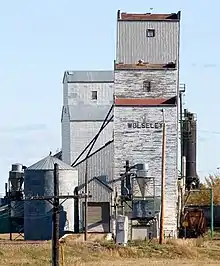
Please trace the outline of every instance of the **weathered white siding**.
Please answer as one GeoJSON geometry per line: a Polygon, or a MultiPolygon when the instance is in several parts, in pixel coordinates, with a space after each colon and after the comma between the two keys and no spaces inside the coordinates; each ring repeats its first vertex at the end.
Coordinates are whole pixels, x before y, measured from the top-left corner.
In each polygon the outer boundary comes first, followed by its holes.
{"type": "Polygon", "coordinates": [[[130,98],[134,97],[135,98],[148,98],[146,97],[153,98],[169,98],[173,97],[177,95],[177,85],[178,71],[174,69],[162,69],[160,70],[121,70],[115,71],[115,96],[117,97],[130,98]],[[143,81],[151,81],[151,91],[147,92],[143,87],[143,81]]]}
{"type": "MultiPolygon", "coordinates": [[[[111,143],[107,145],[92,155],[88,158],[88,170],[89,190],[92,194],[92,198],[89,199],[89,201],[96,202],[109,202],[110,200],[111,194],[111,190],[106,186],[112,187],[113,173],[113,150],[114,146],[112,141],[111,143]],[[106,178],[106,182],[104,182],[107,186],[102,185],[99,181],[93,179],[96,177],[98,177],[96,178],[103,177],[103,181],[105,176],[106,178]]],[[[86,165],[85,160],[75,167],[78,171],[79,179],[79,187],[82,187],[82,191],[85,183],[85,173],[86,165]]]]}
{"type": "MultiPolygon", "coordinates": [[[[162,144],[162,132],[161,128],[128,128],[128,122],[135,122],[158,123],[162,123],[163,120],[161,111],[162,107],[115,107],[114,112],[115,113],[114,120],[114,165],[115,167],[114,178],[119,177],[121,171],[123,171],[123,167],[125,160],[129,160],[132,165],[138,163],[148,163],[150,171],[150,176],[155,177],[156,191],[156,196],[160,196],[161,172],[162,144]]],[[[177,208],[177,162],[178,140],[178,128],[177,107],[165,107],[166,135],[166,193],[165,216],[165,230],[176,232],[177,220],[176,221],[177,216],[176,212],[177,208]]]]}
{"type": "MultiPolygon", "coordinates": [[[[98,132],[113,102],[114,79],[114,75],[113,71],[65,71],[63,81],[63,103],[67,110],[66,118],[69,122],[63,120],[62,125],[62,144],[63,160],[71,165],[98,132]],[[92,92],[97,91],[97,99],[92,99],[92,92]]],[[[113,137],[113,121],[102,132],[93,148],[92,152],[103,145],[113,137]]],[[[85,154],[79,159],[81,160],[84,158],[85,154]]]]}
{"type": "MultiPolygon", "coordinates": [[[[169,107],[161,105],[156,107],[150,106],[132,106],[128,107],[122,106],[115,106],[114,111],[114,165],[115,167],[114,178],[117,179],[122,171],[126,160],[129,160],[131,165],[138,163],[147,163],[149,167],[149,175],[155,179],[155,190],[156,196],[160,196],[162,152],[162,130],[163,116],[162,109],[164,109],[166,128],[166,193],[165,216],[165,231],[172,231],[172,234],[176,234],[177,224],[177,184],[178,168],[177,164],[178,160],[178,108],[174,105],[169,107]],[[144,128],[133,127],[132,125],[129,129],[128,123],[146,123],[144,128]]],[[[178,70],[172,69],[167,70],[163,69],[159,70],[115,70],[115,96],[119,98],[170,98],[178,95],[178,70]],[[151,89],[148,93],[143,87],[143,80],[151,81],[151,89]]],[[[145,196],[151,196],[153,192],[153,182],[151,181],[148,185],[145,191],[145,196]]],[[[140,196],[140,191],[137,185],[135,189],[136,196],[140,196]]]]}
{"type": "Polygon", "coordinates": [[[116,61],[117,63],[121,62],[125,64],[129,64],[136,63],[140,60],[154,64],[166,63],[177,60],[178,62],[179,33],[179,22],[169,21],[117,21],[117,36],[116,61]],[[146,37],[146,29],[155,29],[155,37],[146,37]]]}
{"type": "MultiPolygon", "coordinates": [[[[113,150],[114,146],[113,142],[109,142],[106,146],[102,148],[98,151],[91,155],[88,159],[88,171],[87,171],[89,183],[88,189],[93,198],[89,198],[89,202],[97,203],[101,204],[102,203],[111,203],[112,188],[113,172],[113,155],[114,157],[113,150]],[[99,177],[102,182],[98,181],[99,177]]],[[[75,167],[78,171],[79,177],[79,186],[80,192],[84,192],[85,177],[85,173],[86,165],[85,161],[83,161],[75,167]]],[[[83,205],[84,199],[80,199],[80,226],[82,229],[83,221],[83,205]]],[[[109,219],[107,224],[103,225],[93,228],[93,230],[102,232],[105,227],[109,229],[109,219]]],[[[103,211],[108,211],[107,209],[103,211]]],[[[90,214],[87,215],[90,216],[90,214]]]]}
{"type": "Polygon", "coordinates": [[[68,83],[63,83],[63,105],[66,106],[68,105],[68,83]]]}
{"type": "Polygon", "coordinates": [[[113,81],[112,83],[107,82],[109,83],[68,83],[67,93],[63,96],[68,98],[63,101],[69,105],[81,104],[79,103],[98,105],[105,105],[112,104],[113,100],[113,95],[114,85],[113,81]],[[92,100],[92,91],[97,91],[97,100],[92,100]]]}
{"type": "MultiPolygon", "coordinates": [[[[94,137],[98,132],[102,124],[102,122],[85,121],[83,122],[78,121],[80,122],[70,122],[70,159],[72,164],[75,159],[76,159],[87,145],[94,137]]],[[[93,152],[101,147],[107,142],[112,139],[113,135],[113,122],[110,122],[101,133],[98,138],[91,152],[93,152]]],[[[86,153],[79,159],[81,160],[85,157],[86,153]]]]}

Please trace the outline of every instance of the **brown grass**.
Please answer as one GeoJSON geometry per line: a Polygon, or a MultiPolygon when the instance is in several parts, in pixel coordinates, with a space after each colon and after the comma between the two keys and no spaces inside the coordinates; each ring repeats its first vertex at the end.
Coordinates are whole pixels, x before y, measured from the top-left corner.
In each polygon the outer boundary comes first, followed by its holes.
{"type": "MultiPolygon", "coordinates": [[[[103,240],[103,236],[91,234],[87,243],[83,242],[81,235],[66,237],[64,245],[64,250],[65,266],[84,265],[91,265],[95,266],[102,265],[134,265],[136,266],[141,265],[145,266],[149,265],[167,265],[171,266],[178,265],[220,265],[220,240],[210,241],[209,239],[181,240],[167,240],[164,245],[160,245],[155,241],[150,242],[138,241],[133,242],[127,247],[121,247],[117,246],[113,243],[103,240]]],[[[23,241],[9,243],[8,241],[2,240],[0,242],[0,265],[39,265],[43,266],[51,265],[51,243],[47,242],[44,244],[28,244],[23,241]]]]}

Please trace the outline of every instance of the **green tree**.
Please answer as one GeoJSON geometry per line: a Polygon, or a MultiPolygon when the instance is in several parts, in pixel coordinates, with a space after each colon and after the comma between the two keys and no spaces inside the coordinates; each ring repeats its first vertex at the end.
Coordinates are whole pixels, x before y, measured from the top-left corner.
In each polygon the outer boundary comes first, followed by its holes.
{"type": "Polygon", "coordinates": [[[218,176],[208,175],[210,176],[205,178],[205,183],[200,184],[200,189],[199,191],[187,193],[187,194],[185,197],[186,205],[201,205],[199,206],[206,205],[210,205],[210,191],[207,189],[211,188],[213,189],[213,193],[214,205],[220,205],[220,192],[219,194],[220,188],[220,177],[218,176]]]}

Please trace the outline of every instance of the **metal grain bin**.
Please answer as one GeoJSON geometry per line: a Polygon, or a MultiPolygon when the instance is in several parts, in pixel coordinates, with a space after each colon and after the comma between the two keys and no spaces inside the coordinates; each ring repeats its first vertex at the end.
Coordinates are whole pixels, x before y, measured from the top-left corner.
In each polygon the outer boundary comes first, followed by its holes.
{"type": "MultiPolygon", "coordinates": [[[[54,164],[57,163],[59,167],[59,194],[64,195],[73,194],[75,188],[78,184],[78,172],[71,167],[60,160],[50,155],[49,156],[29,167],[25,170],[24,177],[24,189],[25,197],[36,196],[49,196],[53,195],[54,189],[54,175],[54,164]]],[[[24,236],[25,240],[48,240],[52,238],[52,204],[45,200],[26,200],[24,207],[24,236]]],[[[60,213],[60,235],[63,235],[65,231],[74,231],[74,199],[67,199],[62,205],[60,213]]]]}

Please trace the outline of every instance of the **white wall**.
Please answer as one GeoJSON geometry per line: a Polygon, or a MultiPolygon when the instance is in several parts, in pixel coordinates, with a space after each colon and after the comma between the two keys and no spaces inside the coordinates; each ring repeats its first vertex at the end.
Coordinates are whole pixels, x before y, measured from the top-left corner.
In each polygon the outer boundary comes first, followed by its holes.
{"type": "Polygon", "coordinates": [[[105,105],[112,104],[113,100],[114,83],[67,83],[69,84],[63,86],[64,91],[64,101],[65,105],[73,105],[81,103],[87,104],[100,105],[105,105]],[[91,95],[92,95],[92,91],[97,91],[98,96],[97,100],[92,100],[91,95]]]}

